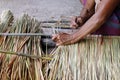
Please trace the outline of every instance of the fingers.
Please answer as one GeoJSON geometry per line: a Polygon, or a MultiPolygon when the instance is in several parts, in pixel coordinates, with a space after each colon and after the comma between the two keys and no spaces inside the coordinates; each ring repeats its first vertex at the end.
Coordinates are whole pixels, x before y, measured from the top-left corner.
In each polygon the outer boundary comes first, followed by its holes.
{"type": "Polygon", "coordinates": [[[83,24],[83,21],[81,17],[78,17],[76,23],[80,26],[84,25],[83,24]]]}
{"type": "Polygon", "coordinates": [[[79,17],[74,17],[72,18],[70,26],[73,28],[77,28],[83,25],[84,23],[84,22],[81,16],[77,16],[79,17]]]}
{"type": "Polygon", "coordinates": [[[52,39],[55,43],[56,41],[56,46],[62,45],[63,43],[61,37],[61,35],[65,34],[63,33],[59,33],[61,34],[56,34],[52,35],[52,39]]]}
{"type": "Polygon", "coordinates": [[[71,40],[72,40],[70,36],[70,34],[65,33],[62,33],[58,34],[52,35],[52,39],[56,44],[56,46],[62,45],[71,44],[71,40]]]}
{"type": "Polygon", "coordinates": [[[57,37],[57,35],[55,34],[52,35],[52,40],[54,41],[57,37]]]}
{"type": "Polygon", "coordinates": [[[77,22],[76,24],[77,18],[78,17],[73,17],[71,21],[70,27],[71,26],[73,28],[77,28],[78,26],[77,22]]]}
{"type": "Polygon", "coordinates": [[[59,35],[58,34],[54,34],[53,36],[52,34],[52,40],[57,43],[59,39],[59,35]]]}
{"type": "Polygon", "coordinates": [[[61,42],[58,43],[56,43],[56,46],[60,46],[64,44],[61,42]]]}

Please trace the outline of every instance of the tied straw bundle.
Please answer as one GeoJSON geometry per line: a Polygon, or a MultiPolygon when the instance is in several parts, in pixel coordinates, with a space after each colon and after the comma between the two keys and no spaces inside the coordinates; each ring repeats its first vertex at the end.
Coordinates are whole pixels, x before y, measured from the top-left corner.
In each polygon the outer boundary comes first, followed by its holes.
{"type": "MultiPolygon", "coordinates": [[[[49,58],[45,57],[41,49],[40,41],[41,37],[39,36],[31,36],[33,37],[27,36],[0,36],[0,70],[0,80],[44,80],[43,71],[42,73],[43,68],[42,67],[44,63],[43,61],[49,58]],[[35,55],[30,57],[32,58],[26,57],[25,57],[14,55],[15,54],[16,54],[21,55],[18,53],[22,53],[22,54],[27,56],[31,55],[35,55]],[[37,56],[37,58],[35,57],[33,56],[36,56],[37,56]]],[[[5,11],[1,14],[3,14],[1,17],[0,29],[1,33],[39,33],[40,31],[40,27],[41,27],[39,22],[35,19],[34,19],[29,16],[25,14],[17,20],[13,21],[13,13],[12,15],[11,11],[5,11]],[[10,24],[12,25],[9,25],[10,24]]]]}

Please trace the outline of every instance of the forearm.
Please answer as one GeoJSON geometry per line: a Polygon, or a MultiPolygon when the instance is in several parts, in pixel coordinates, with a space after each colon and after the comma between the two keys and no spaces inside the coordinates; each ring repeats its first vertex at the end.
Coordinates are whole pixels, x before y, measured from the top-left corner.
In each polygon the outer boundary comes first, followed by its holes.
{"type": "Polygon", "coordinates": [[[81,39],[83,38],[90,33],[91,33],[97,30],[104,22],[101,20],[99,19],[95,19],[97,18],[93,15],[80,29],[72,35],[74,37],[75,41],[76,42],[81,39]]]}
{"type": "Polygon", "coordinates": [[[93,32],[103,25],[103,24],[112,13],[113,11],[116,7],[117,6],[119,5],[120,1],[116,0],[112,1],[114,0],[106,0],[102,1],[100,5],[102,7],[99,7],[95,14],[80,28],[77,32],[72,35],[74,37],[75,41],[75,42],[79,40],[89,34],[93,32]],[[115,6],[110,6],[113,5],[115,6]]]}
{"type": "Polygon", "coordinates": [[[81,18],[83,23],[84,23],[94,14],[95,10],[94,8],[95,4],[94,0],[87,0],[85,5],[83,7],[80,13],[80,17],[79,15],[78,18],[78,23],[79,21],[79,17],[81,18]]]}

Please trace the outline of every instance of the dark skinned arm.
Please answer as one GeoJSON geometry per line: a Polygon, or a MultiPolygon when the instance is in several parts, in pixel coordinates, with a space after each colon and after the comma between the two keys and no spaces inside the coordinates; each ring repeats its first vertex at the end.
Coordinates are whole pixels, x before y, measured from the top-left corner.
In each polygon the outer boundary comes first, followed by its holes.
{"type": "Polygon", "coordinates": [[[109,18],[115,8],[119,5],[120,1],[120,0],[102,0],[100,4],[98,5],[101,7],[98,7],[96,13],[82,26],[78,31],[73,34],[64,34],[66,33],[58,34],[53,36],[53,40],[55,41],[57,45],[63,45],[72,44],[79,41],[79,40],[83,38],[87,35],[95,31],[102,26],[103,22],[104,24],[108,18],[108,16],[109,18]]]}
{"type": "Polygon", "coordinates": [[[94,14],[95,10],[94,5],[95,7],[95,1],[93,0],[87,0],[85,5],[83,7],[81,11],[79,16],[73,17],[72,21],[71,22],[71,27],[76,28],[80,27],[81,26],[94,14]]]}
{"type": "Polygon", "coordinates": [[[76,41],[75,42],[82,38],[88,34],[94,32],[95,31],[103,25],[103,23],[105,23],[108,18],[112,13],[113,11],[116,7],[117,6],[119,5],[120,1],[120,0],[102,0],[100,4],[98,6],[96,13],[83,25],[79,31],[73,34],[73,37],[76,39],[72,42],[76,41]],[[114,6],[111,6],[112,5],[114,6]]]}

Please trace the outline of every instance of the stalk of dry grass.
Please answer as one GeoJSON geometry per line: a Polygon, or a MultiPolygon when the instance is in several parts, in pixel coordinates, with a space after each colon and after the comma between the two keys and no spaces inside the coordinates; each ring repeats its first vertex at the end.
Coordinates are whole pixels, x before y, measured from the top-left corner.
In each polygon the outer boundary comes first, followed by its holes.
{"type": "MultiPolygon", "coordinates": [[[[40,42],[41,36],[31,36],[33,37],[27,36],[0,36],[0,48],[1,52],[0,53],[4,53],[5,54],[0,54],[0,80],[44,80],[44,77],[42,71],[42,59],[46,59],[45,57],[41,58],[31,59],[33,58],[19,56],[15,55],[12,55],[12,54],[17,53],[23,53],[25,55],[32,55],[41,57],[44,56],[42,51],[41,48],[40,42]],[[10,54],[7,53],[12,53],[10,54]],[[5,52],[2,52],[3,51],[5,52]]],[[[0,31],[1,33],[5,32],[12,33],[39,33],[40,31],[40,23],[36,20],[27,15],[26,14],[21,17],[12,23],[12,25],[7,25],[11,23],[11,21],[8,20],[10,19],[14,16],[9,15],[9,11],[7,12],[6,13],[7,17],[1,17],[6,19],[1,19],[1,22],[5,22],[5,25],[0,25],[1,31],[0,31]]]]}
{"type": "Polygon", "coordinates": [[[47,68],[47,72],[46,72],[48,76],[46,80],[119,80],[120,76],[119,77],[120,71],[120,53],[119,55],[120,49],[120,39],[119,37],[107,36],[103,37],[97,36],[90,36],[86,38],[85,39],[80,41],[80,43],[75,44],[66,46],[62,46],[58,47],[58,49],[53,53],[51,54],[54,54],[52,61],[50,62],[48,67],[47,68]]]}

